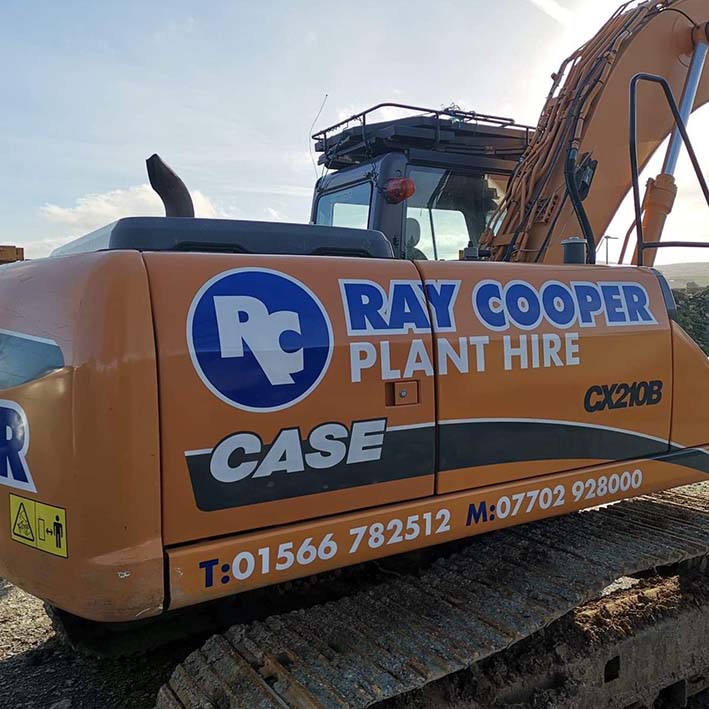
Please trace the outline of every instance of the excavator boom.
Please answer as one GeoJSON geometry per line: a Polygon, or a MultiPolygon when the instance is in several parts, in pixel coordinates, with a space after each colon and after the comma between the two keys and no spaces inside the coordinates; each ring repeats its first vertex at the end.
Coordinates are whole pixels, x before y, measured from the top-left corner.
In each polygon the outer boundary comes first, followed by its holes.
{"type": "MultiPolygon", "coordinates": [[[[709,72],[703,72],[709,38],[709,13],[703,0],[670,0],[662,3],[644,2],[634,7],[624,4],[596,34],[563,62],[556,72],[534,136],[482,241],[493,248],[495,259],[553,263],[563,263],[561,242],[568,237],[583,236],[589,242],[588,255],[592,261],[597,245],[633,183],[629,156],[630,90],[632,78],[640,72],[663,77],[680,105],[683,120],[709,100],[709,72]]],[[[682,142],[672,114],[658,85],[642,84],[638,91],[637,134],[638,167],[640,171],[667,137],[671,136],[662,175],[653,182],[644,201],[646,241],[658,241],[675,192],[673,172],[682,142]]],[[[653,259],[651,251],[644,260],[653,259]]]]}

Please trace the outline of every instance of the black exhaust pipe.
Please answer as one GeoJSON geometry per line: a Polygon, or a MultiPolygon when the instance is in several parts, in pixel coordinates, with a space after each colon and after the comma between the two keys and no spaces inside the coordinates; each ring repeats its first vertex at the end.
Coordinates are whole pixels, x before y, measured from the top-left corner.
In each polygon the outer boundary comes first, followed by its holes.
{"type": "Polygon", "coordinates": [[[146,160],[148,176],[151,186],[160,197],[165,208],[166,217],[184,217],[191,218],[195,216],[193,203],[189,192],[181,179],[156,153],[146,160]]]}

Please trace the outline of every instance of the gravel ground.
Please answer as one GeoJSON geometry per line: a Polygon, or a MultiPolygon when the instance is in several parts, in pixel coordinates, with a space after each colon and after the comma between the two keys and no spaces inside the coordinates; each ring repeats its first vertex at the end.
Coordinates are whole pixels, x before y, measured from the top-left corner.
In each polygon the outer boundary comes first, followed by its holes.
{"type": "Polygon", "coordinates": [[[153,707],[155,697],[160,686],[169,676],[172,670],[195,646],[195,642],[174,644],[140,657],[115,660],[101,660],[79,656],[56,636],[40,601],[22,591],[0,578],[0,707],[18,709],[34,708],[49,709],[146,708],[153,707]]]}

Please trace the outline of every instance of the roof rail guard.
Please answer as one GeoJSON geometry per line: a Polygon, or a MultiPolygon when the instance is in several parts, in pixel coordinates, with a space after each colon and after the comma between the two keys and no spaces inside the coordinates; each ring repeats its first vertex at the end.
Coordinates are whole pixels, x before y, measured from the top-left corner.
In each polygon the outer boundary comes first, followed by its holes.
{"type": "Polygon", "coordinates": [[[474,122],[485,123],[501,127],[512,126],[534,130],[532,127],[515,123],[514,119],[464,110],[454,106],[440,109],[434,109],[390,102],[384,102],[371,107],[353,115],[319,131],[312,135],[312,140],[327,140],[328,135],[342,128],[355,121],[360,121],[362,125],[366,126],[368,115],[378,110],[389,108],[405,110],[438,118],[444,116],[466,122],[474,122]]]}

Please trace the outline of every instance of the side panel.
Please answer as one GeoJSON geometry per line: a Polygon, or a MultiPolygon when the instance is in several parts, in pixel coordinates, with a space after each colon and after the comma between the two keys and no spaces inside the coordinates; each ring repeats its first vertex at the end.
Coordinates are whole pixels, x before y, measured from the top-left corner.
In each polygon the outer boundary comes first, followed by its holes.
{"type": "Polygon", "coordinates": [[[709,442],[709,359],[692,339],[676,322],[672,322],[674,383],[673,409],[671,438],[674,445],[679,447],[702,446],[709,442]]]}
{"type": "Polygon", "coordinates": [[[436,328],[437,388],[439,458],[438,493],[448,492],[596,464],[657,455],[668,449],[672,400],[672,350],[668,316],[657,279],[652,273],[638,269],[595,267],[561,267],[453,262],[416,262],[426,283],[447,283],[456,288],[453,328],[436,328]]]}
{"type": "Polygon", "coordinates": [[[168,554],[171,607],[175,608],[340,567],[470,536],[633,496],[706,479],[707,452],[701,449],[690,456],[663,455],[656,459],[627,461],[510,482],[332,517],[171,549],[168,554]]]}
{"type": "MultiPolygon", "coordinates": [[[[493,530],[705,479],[709,466],[709,451],[703,446],[686,449],[669,442],[672,409],[676,420],[673,431],[681,429],[680,444],[698,442],[705,431],[707,417],[701,410],[702,393],[709,384],[707,360],[668,319],[656,278],[648,271],[604,268],[552,269],[480,264],[419,263],[434,331],[434,360],[437,383],[441,472],[436,495],[326,516],[167,549],[172,608],[493,530]],[[493,281],[503,290],[508,283],[522,283],[541,292],[550,280],[578,299],[566,314],[566,327],[559,327],[566,295],[559,293],[547,305],[559,312],[526,328],[489,317],[503,311],[500,303],[488,313],[473,297],[478,285],[493,281]],[[698,394],[685,411],[693,383],[698,394]],[[674,369],[678,390],[673,390],[673,343],[676,351],[674,369]],[[450,468],[450,460],[467,462],[467,467],[450,468]],[[627,393],[618,390],[618,383],[627,383],[627,393]],[[572,290],[575,283],[585,284],[586,289],[572,290]]],[[[385,381],[399,378],[393,367],[380,368],[378,362],[366,371],[385,381]]]]}
{"type": "Polygon", "coordinates": [[[167,545],[275,525],[433,494],[434,478],[434,408],[430,327],[418,273],[412,263],[390,260],[171,253],[145,255],[153,300],[158,348],[162,435],[164,536],[167,545]],[[397,370],[396,382],[383,379],[382,370],[397,370]],[[352,301],[352,309],[345,308],[346,297],[352,301]]]}
{"type": "MultiPolygon", "coordinates": [[[[0,416],[14,411],[18,416],[4,420],[11,434],[0,447],[4,475],[0,475],[0,575],[56,606],[83,617],[104,621],[132,620],[160,613],[164,598],[163,551],[160,533],[160,485],[157,386],[150,300],[145,269],[140,253],[114,252],[32,261],[0,268],[0,332],[15,349],[20,341],[56,348],[55,368],[0,391],[0,416]],[[15,464],[24,459],[32,484],[19,486],[15,464]]],[[[2,364],[10,363],[2,351],[2,364]]]]}

